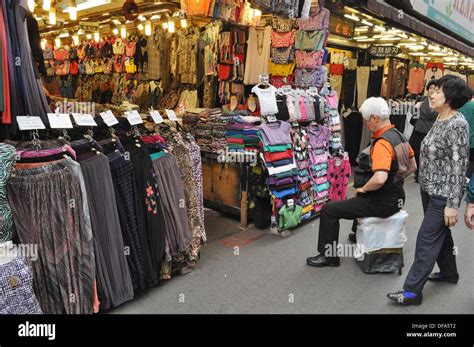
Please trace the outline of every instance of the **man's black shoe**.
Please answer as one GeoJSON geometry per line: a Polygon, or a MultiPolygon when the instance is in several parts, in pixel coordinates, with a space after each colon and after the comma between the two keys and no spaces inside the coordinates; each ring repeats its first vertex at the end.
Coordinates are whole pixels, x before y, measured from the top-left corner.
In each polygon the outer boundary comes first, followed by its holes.
{"type": "Polygon", "coordinates": [[[428,278],[429,281],[436,282],[447,282],[456,284],[459,280],[459,276],[458,274],[454,275],[444,275],[440,272],[436,272],[438,273],[432,273],[428,278]]]}
{"type": "Polygon", "coordinates": [[[354,242],[352,243],[357,243],[356,234],[356,233],[351,232],[349,235],[349,241],[354,242]]]}
{"type": "Polygon", "coordinates": [[[323,267],[327,266],[334,267],[339,267],[340,265],[340,259],[336,257],[334,258],[329,258],[320,254],[314,257],[307,258],[307,264],[314,267],[323,267]]]}
{"type": "Polygon", "coordinates": [[[410,305],[421,305],[422,301],[422,295],[417,295],[414,297],[408,297],[404,296],[406,295],[404,290],[403,290],[393,293],[388,293],[387,296],[389,299],[397,303],[397,304],[405,306],[410,305]]]}

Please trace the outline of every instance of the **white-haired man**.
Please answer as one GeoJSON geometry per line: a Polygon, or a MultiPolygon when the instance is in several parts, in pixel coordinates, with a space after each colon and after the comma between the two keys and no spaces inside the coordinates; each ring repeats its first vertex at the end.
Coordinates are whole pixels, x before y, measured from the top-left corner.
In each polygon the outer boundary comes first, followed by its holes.
{"type": "Polygon", "coordinates": [[[356,189],[357,196],[347,200],[329,202],[321,209],[318,245],[319,255],[307,258],[307,264],[316,267],[330,266],[335,267],[340,265],[340,261],[337,255],[337,245],[339,234],[339,219],[346,219],[350,220],[363,217],[375,217],[386,218],[398,212],[404,204],[405,196],[403,185],[404,178],[416,171],[416,163],[413,150],[404,136],[389,122],[390,110],[386,101],[379,97],[371,97],[363,103],[360,109],[365,124],[373,135],[370,148],[370,154],[372,174],[365,185],[356,189]]]}

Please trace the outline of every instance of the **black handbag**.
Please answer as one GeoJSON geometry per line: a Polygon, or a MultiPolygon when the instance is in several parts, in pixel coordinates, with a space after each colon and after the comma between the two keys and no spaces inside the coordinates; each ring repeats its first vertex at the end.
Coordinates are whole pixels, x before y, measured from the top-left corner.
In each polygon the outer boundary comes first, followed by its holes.
{"type": "Polygon", "coordinates": [[[358,188],[362,187],[369,181],[373,174],[371,167],[370,150],[371,147],[369,146],[359,153],[356,162],[358,163],[358,167],[354,169],[354,182],[353,187],[358,188]]]}

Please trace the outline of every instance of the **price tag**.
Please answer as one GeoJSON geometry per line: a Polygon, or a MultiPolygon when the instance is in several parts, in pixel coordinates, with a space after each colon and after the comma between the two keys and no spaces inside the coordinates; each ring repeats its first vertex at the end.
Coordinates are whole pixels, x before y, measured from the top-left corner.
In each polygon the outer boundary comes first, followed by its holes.
{"type": "Polygon", "coordinates": [[[168,118],[169,119],[173,121],[178,121],[178,119],[174,110],[171,110],[167,109],[165,110],[168,118]]]}
{"type": "Polygon", "coordinates": [[[267,74],[263,74],[259,75],[259,77],[260,83],[264,84],[268,84],[269,82],[269,75],[267,74]]]}
{"type": "Polygon", "coordinates": [[[86,114],[72,113],[75,123],[80,126],[97,126],[97,124],[91,114],[86,114]]]}
{"type": "Polygon", "coordinates": [[[272,115],[271,115],[267,117],[267,121],[270,122],[276,122],[277,120],[276,116],[272,115]]]}
{"type": "Polygon", "coordinates": [[[57,113],[49,113],[47,114],[50,126],[53,129],[68,129],[73,128],[73,127],[69,114],[57,113]]]}
{"type": "Polygon", "coordinates": [[[109,110],[105,112],[101,112],[100,115],[107,126],[110,127],[119,123],[117,119],[114,115],[111,110],[109,110]]]}
{"type": "Polygon", "coordinates": [[[29,130],[46,129],[46,128],[43,122],[40,117],[36,116],[18,116],[17,118],[17,122],[21,131],[25,130],[29,130]]]}
{"type": "Polygon", "coordinates": [[[156,124],[162,123],[164,120],[159,112],[160,111],[155,110],[154,111],[150,111],[150,114],[153,120],[156,124]]]}
{"type": "Polygon", "coordinates": [[[309,94],[312,95],[317,95],[318,93],[317,87],[310,87],[308,90],[309,94]]]}
{"type": "Polygon", "coordinates": [[[143,121],[138,111],[134,110],[135,111],[131,111],[125,112],[126,117],[131,125],[143,124],[143,121]]]}

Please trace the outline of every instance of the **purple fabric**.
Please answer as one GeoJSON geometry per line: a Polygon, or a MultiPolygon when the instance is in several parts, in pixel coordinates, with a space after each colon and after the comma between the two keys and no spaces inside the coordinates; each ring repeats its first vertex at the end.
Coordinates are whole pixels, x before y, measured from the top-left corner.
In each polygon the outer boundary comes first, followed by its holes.
{"type": "Polygon", "coordinates": [[[44,157],[58,154],[62,153],[66,151],[70,154],[71,154],[74,159],[76,159],[76,153],[72,148],[72,147],[68,145],[64,145],[64,146],[48,149],[38,150],[33,149],[21,150],[16,151],[19,158],[33,158],[44,157]]]}
{"type": "Polygon", "coordinates": [[[331,132],[330,129],[321,125],[313,126],[315,125],[310,125],[309,128],[309,136],[310,144],[312,149],[323,148],[327,148],[330,137],[331,132]]]}
{"type": "Polygon", "coordinates": [[[268,180],[268,184],[271,185],[281,185],[290,184],[294,182],[293,178],[289,177],[287,178],[277,179],[273,177],[270,177],[268,180]]]}
{"type": "Polygon", "coordinates": [[[288,123],[283,121],[279,121],[274,123],[262,123],[259,128],[261,132],[264,142],[266,146],[274,145],[285,144],[291,143],[291,134],[290,136],[291,125],[288,123]]]}
{"type": "Polygon", "coordinates": [[[33,286],[32,271],[23,257],[16,257],[9,262],[0,266],[0,314],[43,314],[33,290],[33,286]]]}

